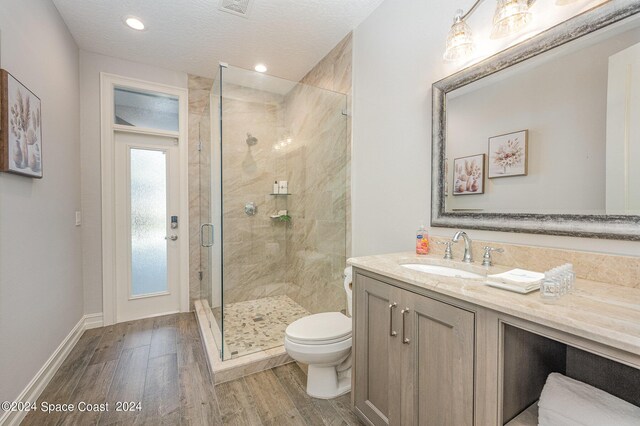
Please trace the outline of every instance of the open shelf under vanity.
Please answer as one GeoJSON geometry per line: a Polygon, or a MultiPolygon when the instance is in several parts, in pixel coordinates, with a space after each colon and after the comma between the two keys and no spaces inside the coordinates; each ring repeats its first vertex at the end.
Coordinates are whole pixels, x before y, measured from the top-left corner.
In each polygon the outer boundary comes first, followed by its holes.
{"type": "Polygon", "coordinates": [[[632,404],[640,407],[640,370],[622,363],[512,325],[504,324],[503,334],[502,379],[502,415],[503,423],[508,426],[538,426],[538,401],[548,375],[555,372],[595,387],[632,404]]]}

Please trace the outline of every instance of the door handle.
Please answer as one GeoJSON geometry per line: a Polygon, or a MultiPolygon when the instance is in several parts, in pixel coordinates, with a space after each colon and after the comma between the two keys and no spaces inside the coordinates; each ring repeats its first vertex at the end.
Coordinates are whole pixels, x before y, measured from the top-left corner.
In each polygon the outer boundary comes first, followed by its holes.
{"type": "Polygon", "coordinates": [[[200,230],[200,245],[203,247],[212,247],[214,243],[214,238],[213,233],[214,229],[213,224],[207,223],[201,225],[200,230]],[[211,229],[210,238],[205,244],[204,237],[204,231],[205,227],[210,227],[211,229]]]}
{"type": "Polygon", "coordinates": [[[389,323],[389,334],[394,337],[397,336],[397,332],[393,329],[393,309],[397,307],[397,303],[393,301],[393,303],[389,305],[389,316],[390,314],[389,323]]]}
{"type": "Polygon", "coordinates": [[[168,235],[170,236],[166,236],[165,239],[166,240],[176,241],[178,238],[178,236],[176,235],[168,235]]]}
{"type": "Polygon", "coordinates": [[[404,308],[406,309],[401,310],[402,318],[402,343],[404,344],[408,344],[410,343],[410,339],[406,337],[406,319],[405,314],[409,314],[410,310],[409,308],[404,308]]]}

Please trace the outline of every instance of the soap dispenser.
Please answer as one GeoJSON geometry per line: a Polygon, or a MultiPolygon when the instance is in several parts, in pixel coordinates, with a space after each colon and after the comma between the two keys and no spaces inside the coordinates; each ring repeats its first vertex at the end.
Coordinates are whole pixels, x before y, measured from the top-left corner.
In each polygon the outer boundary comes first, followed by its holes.
{"type": "Polygon", "coordinates": [[[421,255],[425,255],[429,254],[429,239],[428,232],[425,227],[423,222],[420,227],[416,233],[416,254],[421,255]]]}

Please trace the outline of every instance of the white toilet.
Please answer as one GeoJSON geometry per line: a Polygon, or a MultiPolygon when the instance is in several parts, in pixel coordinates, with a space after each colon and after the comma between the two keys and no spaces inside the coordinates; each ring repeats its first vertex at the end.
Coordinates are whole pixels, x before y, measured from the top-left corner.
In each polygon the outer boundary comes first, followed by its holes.
{"type": "Polygon", "coordinates": [[[352,278],[351,266],[345,270],[344,286],[347,296],[348,316],[338,312],[329,312],[310,315],[299,319],[288,326],[285,332],[285,341],[284,345],[287,352],[293,359],[308,366],[307,393],[312,397],[324,399],[331,399],[351,391],[351,368],[352,322],[351,316],[352,304],[352,292],[351,288],[352,278]]]}

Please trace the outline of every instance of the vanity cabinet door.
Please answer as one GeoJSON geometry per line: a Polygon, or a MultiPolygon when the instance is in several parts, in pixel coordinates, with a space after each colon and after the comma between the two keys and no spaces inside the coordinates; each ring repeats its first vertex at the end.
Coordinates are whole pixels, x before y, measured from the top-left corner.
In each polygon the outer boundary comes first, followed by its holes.
{"type": "Polygon", "coordinates": [[[407,385],[402,387],[402,425],[439,426],[473,426],[474,389],[475,317],[473,313],[457,307],[407,291],[403,291],[402,309],[409,308],[409,312],[403,314],[406,337],[411,339],[401,345],[404,359],[402,363],[407,369],[403,376],[413,375],[413,381],[403,378],[407,385]]]}
{"type": "Polygon", "coordinates": [[[399,424],[393,418],[398,418],[400,409],[399,380],[397,370],[400,354],[399,330],[400,320],[399,316],[401,291],[397,288],[362,275],[357,275],[355,285],[355,340],[354,344],[355,360],[355,371],[354,394],[355,407],[375,425],[399,424]]]}

